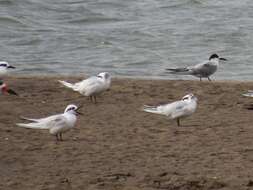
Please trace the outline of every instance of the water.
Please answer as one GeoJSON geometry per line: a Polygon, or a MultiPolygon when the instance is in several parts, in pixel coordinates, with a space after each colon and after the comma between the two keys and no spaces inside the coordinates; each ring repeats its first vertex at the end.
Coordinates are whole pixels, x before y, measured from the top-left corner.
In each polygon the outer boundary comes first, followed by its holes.
{"type": "MultiPolygon", "coordinates": [[[[190,66],[206,59],[213,53],[217,53],[221,56],[230,60],[226,63],[222,64],[214,77],[218,79],[237,80],[253,80],[253,65],[251,61],[253,53],[253,1],[247,0],[211,0],[128,0],[25,0],[0,0],[0,59],[5,60],[19,68],[16,72],[20,74],[79,74],[92,75],[102,71],[108,71],[115,76],[144,77],[174,79],[178,76],[164,74],[164,69],[170,67],[190,66]]],[[[193,77],[178,77],[188,79],[193,77]]]]}

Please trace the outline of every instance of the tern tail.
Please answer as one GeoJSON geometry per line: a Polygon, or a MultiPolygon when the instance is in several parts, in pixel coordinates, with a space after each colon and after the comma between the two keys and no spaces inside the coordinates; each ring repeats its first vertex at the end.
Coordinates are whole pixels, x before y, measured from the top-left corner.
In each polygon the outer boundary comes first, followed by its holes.
{"type": "Polygon", "coordinates": [[[58,80],[61,84],[69,88],[74,90],[75,85],[71,83],[64,81],[58,80]]]}
{"type": "Polygon", "coordinates": [[[181,68],[171,69],[169,68],[165,70],[170,71],[171,74],[191,74],[189,72],[191,71],[187,68],[181,68]]]}
{"type": "Polygon", "coordinates": [[[152,106],[144,105],[143,111],[151,113],[160,114],[161,114],[163,113],[159,110],[158,110],[156,106],[152,106]]]}
{"type": "Polygon", "coordinates": [[[17,123],[16,125],[20,127],[28,128],[35,129],[47,129],[50,128],[45,125],[40,123],[26,123],[28,124],[22,123],[17,123]]]}

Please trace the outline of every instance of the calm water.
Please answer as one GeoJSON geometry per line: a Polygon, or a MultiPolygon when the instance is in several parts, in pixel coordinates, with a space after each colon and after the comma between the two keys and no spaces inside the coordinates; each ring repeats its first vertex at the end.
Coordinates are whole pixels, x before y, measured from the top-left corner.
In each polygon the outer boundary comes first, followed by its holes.
{"type": "MultiPolygon", "coordinates": [[[[230,60],[226,64],[222,64],[215,76],[216,79],[243,80],[253,80],[253,65],[252,61],[253,49],[253,1],[249,0],[157,0],[0,0],[0,59],[5,60],[18,67],[17,73],[22,74],[95,74],[102,71],[109,71],[115,76],[167,78],[175,78],[175,76],[165,74],[164,68],[170,67],[187,66],[198,63],[208,58],[210,54],[216,53],[230,60]]],[[[187,79],[193,77],[181,77],[187,79]]]]}

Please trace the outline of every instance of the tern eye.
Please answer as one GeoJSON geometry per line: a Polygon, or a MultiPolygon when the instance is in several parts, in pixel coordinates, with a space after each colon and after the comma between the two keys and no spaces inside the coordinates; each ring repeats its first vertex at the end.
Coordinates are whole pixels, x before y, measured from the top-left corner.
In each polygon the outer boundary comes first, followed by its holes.
{"type": "Polygon", "coordinates": [[[189,99],[189,96],[187,96],[182,99],[182,100],[186,100],[189,99]]]}
{"type": "Polygon", "coordinates": [[[70,107],[67,111],[75,110],[75,107],[70,107]]]}

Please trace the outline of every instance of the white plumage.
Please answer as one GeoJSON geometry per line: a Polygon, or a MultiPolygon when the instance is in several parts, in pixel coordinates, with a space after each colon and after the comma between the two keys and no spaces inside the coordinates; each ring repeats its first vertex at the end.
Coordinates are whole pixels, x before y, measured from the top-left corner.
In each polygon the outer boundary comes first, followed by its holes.
{"type": "Polygon", "coordinates": [[[0,61],[0,79],[1,79],[6,76],[9,72],[9,69],[13,69],[16,67],[9,65],[9,63],[5,61],[0,61]]]}
{"type": "Polygon", "coordinates": [[[159,114],[167,116],[171,119],[177,119],[177,123],[179,127],[180,125],[180,119],[191,115],[196,111],[197,105],[197,99],[193,94],[189,94],[185,96],[180,100],[172,103],[171,103],[155,106],[151,106],[145,105],[143,109],[143,111],[152,113],[159,114]]]}
{"type": "Polygon", "coordinates": [[[165,70],[169,70],[171,74],[189,75],[192,75],[197,77],[201,79],[200,80],[201,82],[202,78],[206,78],[210,81],[211,81],[210,76],[216,72],[218,68],[219,64],[219,60],[227,61],[226,60],[225,58],[218,58],[220,57],[216,54],[214,54],[210,56],[209,60],[202,63],[198,64],[194,66],[182,68],[171,69],[167,69],[165,70]]]}
{"type": "Polygon", "coordinates": [[[76,91],[85,96],[89,96],[92,101],[92,99],[93,97],[96,103],[96,96],[109,89],[111,85],[111,78],[109,74],[110,73],[104,72],[103,73],[99,73],[97,76],[93,76],[86,79],[82,81],[72,84],[68,82],[59,80],[60,83],[65,86],[75,91],[76,91]]]}
{"type": "Polygon", "coordinates": [[[50,134],[55,135],[57,140],[62,140],[62,133],[64,133],[74,127],[77,119],[78,109],[79,108],[75,105],[72,104],[67,106],[63,114],[59,114],[50,116],[45,118],[38,119],[34,119],[23,117],[21,118],[30,121],[32,121],[32,123],[26,123],[28,124],[22,123],[17,123],[17,126],[26,128],[37,129],[48,129],[50,134]]]}
{"type": "Polygon", "coordinates": [[[241,95],[248,97],[253,97],[253,90],[248,90],[248,92],[241,95]]]}

